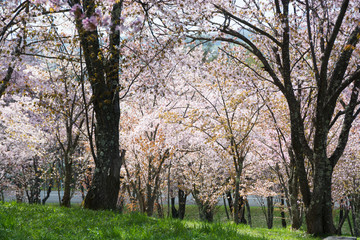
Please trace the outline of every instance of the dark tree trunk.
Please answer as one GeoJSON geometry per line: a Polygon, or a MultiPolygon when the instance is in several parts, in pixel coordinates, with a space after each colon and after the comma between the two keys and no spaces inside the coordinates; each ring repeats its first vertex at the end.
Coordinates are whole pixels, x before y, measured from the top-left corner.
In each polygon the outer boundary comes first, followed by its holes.
{"type": "MultiPolygon", "coordinates": [[[[97,160],[97,164],[94,175],[92,180],[92,184],[85,199],[84,207],[89,208],[94,210],[101,209],[116,209],[117,202],[120,184],[120,170],[121,166],[125,153],[125,151],[122,152],[121,156],[119,156],[118,134],[114,133],[110,128],[100,132],[104,132],[107,134],[98,134],[97,142],[97,146],[101,145],[101,147],[97,149],[98,154],[97,160]],[[105,142],[110,139],[114,139],[111,142],[105,142]],[[106,148],[109,151],[105,154],[104,152],[106,148]]],[[[99,131],[99,124],[98,127],[97,131],[99,131]]],[[[118,133],[118,127],[116,132],[118,133]]]]}
{"type": "Polygon", "coordinates": [[[176,209],[175,204],[175,197],[172,197],[171,200],[171,208],[172,218],[178,218],[182,220],[185,217],[186,203],[187,196],[183,190],[179,189],[178,191],[178,195],[179,205],[178,209],[176,209]]]}
{"type": "Polygon", "coordinates": [[[348,217],[349,213],[349,211],[348,206],[344,206],[345,203],[343,199],[341,199],[340,206],[339,216],[339,220],[338,225],[336,229],[336,234],[338,235],[342,235],[342,229],[343,225],[348,217]]]}
{"type": "Polygon", "coordinates": [[[288,180],[290,204],[291,222],[291,227],[296,230],[301,228],[302,223],[302,216],[301,209],[298,202],[299,196],[299,178],[297,174],[296,167],[295,156],[294,156],[292,151],[291,150],[289,151],[290,155],[290,165],[291,175],[288,180]]]}
{"type": "Polygon", "coordinates": [[[350,196],[350,203],[352,215],[353,225],[354,236],[356,237],[360,237],[360,194],[356,193],[355,193],[350,196]]]}
{"type": "Polygon", "coordinates": [[[164,217],[164,213],[162,204],[160,204],[159,199],[157,199],[156,204],[156,206],[158,217],[162,218],[164,217]]]}
{"type": "Polygon", "coordinates": [[[50,194],[52,190],[52,186],[54,181],[51,177],[49,185],[47,189],[46,195],[42,200],[42,204],[44,205],[49,197],[50,197],[50,194]]]}
{"type": "Polygon", "coordinates": [[[175,206],[175,197],[172,197],[171,200],[171,214],[172,218],[178,218],[179,216],[178,211],[175,206]]]}
{"type": "Polygon", "coordinates": [[[266,198],[267,202],[267,216],[266,221],[267,219],[267,225],[268,229],[271,229],[273,226],[273,215],[274,209],[273,198],[274,197],[270,196],[266,198]]]}
{"type": "Polygon", "coordinates": [[[240,173],[237,171],[236,175],[235,184],[234,202],[234,213],[233,211],[234,217],[234,222],[237,224],[239,224],[241,219],[240,218],[240,173]]]}
{"type": "MultiPolygon", "coordinates": [[[[111,15],[111,23],[109,38],[109,56],[106,60],[100,48],[100,38],[97,30],[87,30],[83,28],[82,20],[76,17],[76,27],[78,31],[88,73],[88,77],[92,88],[92,101],[95,113],[96,122],[95,133],[96,154],[93,148],[92,151],[95,162],[95,169],[92,183],[84,202],[84,207],[91,209],[116,209],[116,205],[118,197],[120,185],[120,170],[123,158],[123,153],[120,157],[119,144],[119,122],[120,116],[119,93],[119,68],[120,50],[117,48],[120,42],[120,33],[116,28],[120,23],[123,0],[114,3],[111,15]]],[[[86,17],[91,17],[95,12],[96,4],[94,0],[84,1],[83,10],[86,17]]],[[[74,0],[71,5],[81,4],[80,0],[74,0]]]]}
{"type": "Polygon", "coordinates": [[[39,204],[41,203],[40,196],[41,190],[40,186],[41,180],[41,171],[37,170],[39,169],[38,164],[38,158],[34,156],[33,161],[34,176],[32,180],[31,179],[30,187],[30,191],[26,190],[26,194],[28,198],[28,202],[31,204],[39,204]]]}
{"type": "Polygon", "coordinates": [[[233,200],[232,196],[231,191],[227,191],[226,193],[226,197],[228,201],[230,212],[232,215],[233,213],[233,200]]]}
{"type": "Polygon", "coordinates": [[[178,215],[179,219],[184,219],[185,215],[186,207],[186,203],[187,195],[183,190],[179,189],[178,196],[179,200],[179,204],[178,215]]]}
{"type": "Polygon", "coordinates": [[[241,196],[240,199],[238,209],[239,207],[239,223],[243,224],[247,224],[246,217],[245,219],[246,202],[247,200],[243,199],[245,198],[241,196]]]}
{"type": "MultiPolygon", "coordinates": [[[[330,164],[316,164],[319,166],[315,166],[314,185],[314,189],[312,195],[312,200],[307,208],[306,220],[308,232],[313,233],[335,233],[335,227],[333,222],[332,207],[331,189],[332,169],[330,164]]],[[[326,160],[321,159],[320,161],[323,162],[330,161],[325,157],[326,160]]]]}
{"type": "Polygon", "coordinates": [[[199,214],[200,220],[209,222],[213,222],[214,211],[213,207],[212,207],[205,203],[206,204],[198,204],[199,212],[199,214]]]}
{"type": "Polygon", "coordinates": [[[62,198],[61,205],[62,206],[66,207],[70,207],[71,205],[71,191],[72,173],[72,160],[68,158],[70,157],[65,156],[65,171],[64,190],[64,194],[62,198]]]}
{"type": "Polygon", "coordinates": [[[335,234],[335,229],[332,216],[331,187],[331,175],[333,170],[344,151],[347,144],[350,130],[353,122],[360,113],[357,109],[360,84],[360,70],[354,67],[350,69],[349,64],[356,46],[359,41],[360,27],[356,24],[348,35],[346,41],[340,40],[339,36],[342,32],[342,27],[349,11],[349,0],[342,0],[333,27],[328,33],[329,38],[321,36],[317,37],[312,33],[313,29],[319,27],[318,23],[325,24],[331,20],[324,18],[319,19],[315,8],[311,7],[312,1],[304,0],[304,12],[308,37],[307,41],[312,63],[313,86],[314,90],[310,96],[301,91],[303,86],[294,81],[292,61],[298,57],[291,52],[292,45],[290,9],[292,5],[290,0],[282,1],[274,1],[275,14],[281,16],[282,32],[275,31],[271,34],[248,22],[240,16],[235,16],[230,12],[220,6],[214,6],[231,20],[243,23],[258,34],[263,35],[272,42],[268,47],[273,49],[274,58],[268,55],[267,50],[262,52],[258,42],[224,24],[219,30],[230,37],[219,38],[222,41],[226,41],[234,44],[233,38],[237,38],[237,44],[250,52],[261,62],[262,68],[271,78],[273,83],[282,93],[286,99],[289,108],[291,131],[291,145],[296,156],[296,171],[298,171],[299,184],[305,207],[307,229],[308,233],[316,235],[335,234]],[[329,132],[339,121],[341,125],[335,150],[327,158],[329,132]],[[336,108],[340,101],[340,97],[344,90],[352,88],[349,92],[349,98],[346,103],[342,102],[344,109],[336,114],[336,108]],[[313,140],[310,142],[304,120],[309,117],[313,119],[313,140]],[[305,168],[305,160],[310,162],[314,166],[313,173],[313,181],[309,183],[305,168]],[[315,111],[314,115],[303,116],[305,104],[311,106],[315,111]],[[341,48],[340,53],[335,56],[334,52],[338,40],[350,48],[341,48]],[[322,54],[320,59],[315,45],[317,41],[323,42],[321,49],[322,54]],[[303,99],[309,99],[314,97],[314,102],[304,102],[303,99]],[[342,115],[343,119],[339,120],[342,115]]]}
{"type": "Polygon", "coordinates": [[[353,228],[351,222],[350,215],[348,215],[347,218],[348,223],[351,235],[354,236],[354,233],[353,228]]]}
{"type": "Polygon", "coordinates": [[[206,201],[201,201],[199,197],[198,198],[199,191],[195,189],[194,190],[192,194],[198,207],[199,213],[199,217],[201,221],[213,222],[214,209],[214,206],[213,206],[206,201]]]}
{"type": "Polygon", "coordinates": [[[230,217],[227,206],[225,196],[223,196],[223,202],[226,215],[228,220],[230,220],[230,217]]]}
{"type": "Polygon", "coordinates": [[[155,198],[154,197],[150,197],[146,203],[146,213],[148,217],[149,215],[149,217],[153,215],[155,202],[155,198]]]}
{"type": "Polygon", "coordinates": [[[281,196],[281,204],[280,209],[281,207],[281,219],[282,227],[285,228],[287,227],[286,219],[285,214],[285,210],[284,212],[285,206],[285,201],[283,196],[281,196]]]}

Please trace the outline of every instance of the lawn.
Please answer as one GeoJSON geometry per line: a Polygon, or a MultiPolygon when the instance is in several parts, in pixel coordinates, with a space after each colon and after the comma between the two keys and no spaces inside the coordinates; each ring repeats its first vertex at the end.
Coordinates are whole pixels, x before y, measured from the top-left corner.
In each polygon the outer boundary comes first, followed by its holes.
{"type": "Polygon", "coordinates": [[[271,230],[264,228],[251,228],[245,225],[236,225],[230,222],[220,223],[218,220],[213,223],[206,223],[195,220],[186,220],[182,221],[169,219],[150,218],[138,213],[119,214],[109,211],[97,211],[85,210],[77,207],[69,209],[48,205],[44,206],[38,205],[19,204],[13,202],[9,203],[0,203],[0,239],[77,239],[158,239],[246,239],[250,240],[261,239],[318,239],[307,235],[302,231],[290,231],[289,229],[275,228],[271,230]]]}

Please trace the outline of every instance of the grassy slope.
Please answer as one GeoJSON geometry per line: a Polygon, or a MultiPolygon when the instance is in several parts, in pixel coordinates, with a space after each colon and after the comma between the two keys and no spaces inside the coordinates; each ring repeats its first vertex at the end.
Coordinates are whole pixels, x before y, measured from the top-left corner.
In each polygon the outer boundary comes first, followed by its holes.
{"type": "MultiPolygon", "coordinates": [[[[252,226],[256,228],[267,228],[266,220],[262,211],[261,207],[251,207],[252,226]]],[[[199,216],[198,209],[196,205],[186,205],[186,211],[185,220],[199,220],[199,216]]],[[[215,213],[214,218],[214,222],[228,222],[226,215],[225,210],[223,206],[218,206],[215,213]]],[[[275,207],[274,212],[274,217],[273,228],[282,228],[280,211],[279,208],[275,207]]],[[[342,234],[345,236],[351,236],[350,229],[347,220],[342,227],[342,234]]],[[[333,215],[334,213],[334,222],[336,226],[339,221],[339,209],[335,209],[333,215]]],[[[288,213],[286,213],[286,218],[287,226],[291,225],[291,222],[289,218],[288,213]]],[[[306,226],[305,221],[302,226],[302,230],[306,231],[306,226]]],[[[164,207],[165,213],[167,216],[167,207],[164,207]]]]}
{"type": "Polygon", "coordinates": [[[305,235],[303,232],[293,232],[286,229],[275,229],[271,230],[258,228],[250,228],[247,226],[237,226],[231,223],[218,223],[208,224],[192,220],[181,221],[168,219],[161,219],[149,218],[140,214],[125,214],[121,215],[108,211],[91,211],[77,208],[67,209],[54,206],[37,206],[24,204],[8,203],[0,203],[0,239],[95,239],[206,239],[246,239],[250,240],[261,239],[316,239],[305,235]]]}

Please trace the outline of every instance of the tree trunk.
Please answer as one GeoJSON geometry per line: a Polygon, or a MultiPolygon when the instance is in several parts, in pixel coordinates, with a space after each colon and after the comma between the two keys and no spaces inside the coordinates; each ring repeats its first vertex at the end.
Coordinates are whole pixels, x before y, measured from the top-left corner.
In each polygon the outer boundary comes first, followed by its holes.
{"type": "MultiPolygon", "coordinates": [[[[92,152],[95,162],[95,169],[92,183],[84,202],[84,207],[95,210],[100,209],[116,209],[116,205],[118,197],[120,185],[120,170],[125,152],[120,155],[119,146],[119,121],[120,117],[119,90],[122,87],[119,85],[120,65],[119,67],[120,52],[118,48],[120,41],[120,33],[116,28],[120,21],[123,1],[121,0],[114,3],[111,13],[111,23],[109,37],[108,58],[104,57],[100,44],[101,40],[97,29],[93,30],[85,30],[81,18],[76,18],[76,27],[78,31],[86,65],[88,74],[88,78],[92,89],[92,101],[96,118],[95,135],[96,155],[93,147],[92,152]]],[[[93,0],[83,1],[82,9],[85,15],[90,18],[95,14],[96,5],[96,1],[93,0]]],[[[72,8],[76,4],[80,4],[80,0],[75,0],[70,4],[72,8]]]]}
{"type": "Polygon", "coordinates": [[[287,226],[285,214],[285,210],[284,212],[285,206],[285,201],[283,196],[281,196],[281,219],[282,227],[284,228],[288,227],[287,226]]]}
{"type": "Polygon", "coordinates": [[[274,209],[273,198],[274,197],[270,196],[266,198],[267,202],[267,225],[268,229],[271,229],[273,226],[273,215],[274,209]]]}
{"type": "Polygon", "coordinates": [[[199,213],[200,220],[204,221],[211,222],[213,221],[214,211],[213,207],[209,206],[210,205],[206,203],[204,204],[199,204],[198,203],[199,213]]]}
{"type": "Polygon", "coordinates": [[[302,216],[300,207],[298,201],[299,191],[299,187],[297,173],[294,169],[292,172],[293,176],[289,179],[289,190],[290,200],[291,220],[291,227],[296,230],[300,229],[300,228],[302,224],[302,216]]]}
{"type": "Polygon", "coordinates": [[[237,171],[237,173],[235,181],[234,205],[234,222],[237,224],[241,223],[240,222],[240,208],[239,210],[240,204],[240,175],[237,171]]]}
{"type": "Polygon", "coordinates": [[[41,171],[38,170],[38,158],[35,156],[33,159],[34,178],[31,180],[30,187],[30,194],[27,189],[26,192],[28,199],[29,203],[31,204],[36,203],[34,204],[39,204],[41,203],[40,196],[41,190],[40,186],[41,178],[41,171]]]}
{"type": "Polygon", "coordinates": [[[352,215],[353,223],[353,229],[355,237],[360,237],[360,194],[357,194],[355,193],[350,196],[350,202],[352,215]]]}
{"type": "Polygon", "coordinates": [[[344,202],[345,201],[341,200],[340,207],[339,216],[339,220],[338,225],[336,229],[336,234],[338,235],[342,235],[342,229],[343,225],[345,222],[349,214],[349,209],[345,206],[344,208],[344,202]]]}
{"type": "Polygon", "coordinates": [[[251,228],[252,225],[252,221],[251,216],[250,205],[248,201],[247,200],[245,204],[246,206],[247,214],[248,224],[251,228]]]}
{"type": "Polygon", "coordinates": [[[227,191],[226,193],[226,197],[228,201],[230,212],[232,215],[233,213],[233,199],[231,193],[231,191],[227,191]]]}
{"type": "Polygon", "coordinates": [[[172,218],[178,218],[179,214],[178,216],[178,211],[175,206],[175,197],[172,197],[171,200],[171,214],[172,218]]]}
{"type": "Polygon", "coordinates": [[[226,215],[228,220],[230,220],[230,216],[229,215],[227,206],[225,196],[223,196],[223,202],[226,215]]]}
{"type": "Polygon", "coordinates": [[[244,224],[248,224],[247,223],[245,216],[245,208],[246,210],[245,204],[247,200],[243,199],[245,198],[241,196],[240,199],[238,209],[239,207],[239,217],[240,223],[244,224]]]}
{"type": "Polygon", "coordinates": [[[156,206],[158,217],[163,218],[164,216],[164,211],[162,201],[160,203],[159,200],[160,196],[158,196],[156,202],[156,206]]]}
{"type": "Polygon", "coordinates": [[[51,177],[50,181],[46,194],[46,196],[42,199],[42,203],[44,206],[47,200],[50,196],[51,191],[52,191],[53,180],[51,177]]]}
{"type": "Polygon", "coordinates": [[[315,172],[313,181],[314,187],[313,193],[311,199],[310,205],[306,208],[307,214],[306,212],[307,232],[314,234],[319,235],[327,233],[334,234],[336,230],[333,222],[331,190],[332,168],[330,164],[325,163],[330,160],[326,157],[319,160],[315,166],[315,172]]]}
{"type": "Polygon", "coordinates": [[[183,220],[185,216],[186,206],[186,202],[187,196],[185,192],[183,190],[179,189],[178,193],[179,203],[178,215],[179,219],[183,220]]]}
{"type": "Polygon", "coordinates": [[[71,190],[72,172],[72,163],[68,156],[65,156],[65,171],[64,190],[64,194],[62,198],[61,205],[62,206],[66,207],[70,207],[71,205],[71,190]]]}
{"type": "Polygon", "coordinates": [[[91,186],[85,198],[84,207],[95,210],[100,209],[116,209],[117,200],[120,187],[120,169],[125,154],[124,150],[119,157],[119,135],[118,120],[114,119],[112,120],[110,116],[119,116],[114,112],[110,112],[104,115],[103,122],[98,120],[96,129],[97,135],[96,141],[97,149],[97,162],[91,186]],[[104,122],[111,122],[109,124],[105,124],[104,122]]]}
{"type": "Polygon", "coordinates": [[[146,203],[146,213],[148,217],[149,215],[149,217],[153,215],[155,202],[155,198],[153,196],[147,199],[149,200],[146,203]]]}

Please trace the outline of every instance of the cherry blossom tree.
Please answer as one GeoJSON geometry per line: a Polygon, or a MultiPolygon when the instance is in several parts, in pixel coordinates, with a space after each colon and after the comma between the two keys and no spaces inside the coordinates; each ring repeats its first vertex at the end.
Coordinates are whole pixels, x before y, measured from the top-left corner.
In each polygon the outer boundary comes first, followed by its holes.
{"type": "Polygon", "coordinates": [[[26,35],[27,27],[27,23],[26,19],[30,9],[29,1],[2,1],[0,4],[0,12],[1,16],[0,23],[0,54],[2,61],[0,65],[0,97],[4,94],[8,85],[9,85],[15,71],[22,69],[18,64],[21,60],[20,55],[24,50],[27,34],[26,35]]]}
{"type": "Polygon", "coordinates": [[[40,194],[42,178],[42,174],[47,170],[50,158],[47,150],[51,148],[53,143],[51,136],[42,123],[45,119],[41,116],[33,112],[37,100],[33,98],[27,97],[12,96],[12,102],[5,103],[2,107],[1,121],[4,127],[5,137],[1,144],[2,153],[4,158],[3,171],[5,171],[8,184],[16,187],[17,193],[17,199],[22,200],[25,191],[29,203],[40,203],[40,194]]]}
{"type": "MultiPolygon", "coordinates": [[[[208,150],[217,152],[219,156],[208,163],[216,160],[231,165],[230,171],[236,174],[228,178],[228,182],[230,181],[234,183],[234,189],[228,192],[234,192],[234,203],[229,203],[233,211],[235,223],[240,223],[243,213],[240,213],[240,209],[245,206],[240,193],[240,179],[243,171],[245,158],[250,148],[250,138],[251,132],[256,123],[256,121],[261,105],[251,85],[247,85],[248,79],[247,73],[241,74],[241,70],[238,65],[224,64],[229,62],[229,58],[227,54],[222,52],[217,55],[215,59],[207,62],[202,51],[194,51],[177,67],[179,72],[177,78],[185,79],[184,83],[179,83],[179,88],[177,90],[183,99],[169,116],[174,123],[179,123],[196,132],[205,136],[205,140],[208,148],[213,148],[208,150]]],[[[206,157],[198,157],[203,159],[206,157]]],[[[228,185],[224,183],[220,185],[228,185]]]]}
{"type": "Polygon", "coordinates": [[[335,233],[332,215],[331,183],[333,170],[341,156],[347,143],[352,123],[358,115],[358,90],[360,82],[359,77],[358,61],[359,49],[356,45],[359,40],[359,8],[356,1],[337,1],[331,4],[325,1],[257,1],[211,1],[208,6],[200,8],[217,16],[222,17],[223,21],[215,21],[213,16],[204,27],[212,26],[212,28],[187,29],[188,31],[207,32],[209,36],[203,35],[190,35],[195,39],[207,41],[213,40],[227,42],[241,47],[245,50],[232,55],[243,65],[257,72],[258,78],[270,82],[281,91],[287,102],[289,110],[291,130],[291,146],[294,153],[301,191],[306,211],[307,232],[315,234],[335,233]],[[338,136],[337,147],[330,153],[327,142],[331,129],[337,121],[341,121],[341,132],[338,136]],[[308,160],[313,166],[313,176],[311,184],[306,177],[305,164],[308,160]],[[314,107],[314,116],[304,115],[302,109],[309,105],[314,107]],[[314,123],[314,131],[312,135],[307,132],[306,121],[314,123]],[[249,53],[255,58],[253,63],[245,62],[249,53]],[[340,95],[345,91],[349,91],[348,98],[341,100],[340,95]],[[337,104],[341,101],[343,105],[339,109],[337,104]]]}

